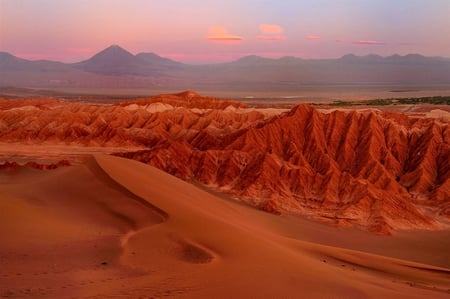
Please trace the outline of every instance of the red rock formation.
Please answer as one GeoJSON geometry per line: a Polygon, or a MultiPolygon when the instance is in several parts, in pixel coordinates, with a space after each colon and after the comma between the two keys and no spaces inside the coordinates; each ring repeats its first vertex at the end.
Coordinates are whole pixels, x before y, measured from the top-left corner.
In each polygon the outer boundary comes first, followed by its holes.
{"type": "Polygon", "coordinates": [[[0,98],[0,110],[6,110],[15,108],[28,107],[32,106],[37,108],[44,109],[49,107],[50,106],[56,105],[62,103],[59,100],[50,98],[38,98],[32,99],[34,98],[26,99],[10,99],[0,98]]]}
{"type": "MultiPolygon", "coordinates": [[[[144,108],[127,109],[127,105],[101,105],[74,103],[64,103],[51,109],[8,109],[0,112],[0,141],[15,142],[27,141],[32,143],[53,142],[61,142],[88,145],[104,145],[113,146],[146,145],[150,146],[157,141],[168,139],[194,141],[198,143],[208,143],[267,118],[267,115],[253,111],[241,113],[233,113],[233,111],[206,109],[202,106],[195,107],[205,110],[197,111],[181,107],[154,113],[148,111],[144,108]]],[[[217,104],[229,106],[228,102],[217,100],[217,104]]],[[[209,98],[204,98],[201,104],[209,98]]]]}
{"type": "Polygon", "coordinates": [[[62,167],[70,166],[71,165],[69,161],[67,160],[60,160],[59,162],[55,163],[44,164],[35,162],[33,161],[28,162],[22,165],[16,162],[10,162],[6,161],[2,164],[0,164],[0,169],[3,170],[7,170],[9,171],[14,170],[21,167],[28,167],[37,169],[42,170],[50,170],[62,167]]]}
{"type": "Polygon", "coordinates": [[[68,103],[48,109],[6,109],[0,112],[0,142],[59,143],[124,147],[131,146],[145,146],[145,150],[119,154],[155,166],[186,180],[195,180],[232,195],[238,199],[272,213],[289,212],[300,213],[341,225],[361,225],[374,232],[387,234],[393,229],[440,229],[450,218],[450,125],[442,120],[409,117],[404,115],[375,111],[362,111],[321,113],[309,106],[301,105],[284,114],[272,116],[250,109],[222,109],[230,106],[228,102],[210,100],[191,92],[182,94],[168,95],[114,105],[97,105],[68,103]],[[147,106],[153,103],[161,103],[173,106],[159,111],[149,111],[147,106]]]}
{"type": "Polygon", "coordinates": [[[196,108],[211,109],[224,109],[230,106],[233,107],[239,107],[244,108],[248,106],[246,104],[230,100],[225,100],[217,98],[205,96],[202,96],[195,92],[190,90],[175,94],[163,94],[159,95],[149,98],[144,98],[123,102],[118,105],[125,106],[133,104],[141,105],[146,105],[154,103],[165,103],[171,105],[175,107],[196,108]]]}
{"type": "Polygon", "coordinates": [[[423,212],[424,207],[434,209],[438,215],[446,216],[448,209],[443,202],[449,203],[450,196],[449,163],[449,137],[448,124],[443,124],[431,119],[417,120],[379,112],[335,112],[323,114],[308,106],[298,106],[287,114],[240,131],[231,138],[222,138],[221,142],[197,143],[193,140],[188,144],[172,143],[136,153],[129,153],[124,156],[154,165],[184,179],[194,179],[234,195],[268,211],[275,202],[278,210],[312,214],[338,222],[344,220],[348,223],[361,224],[373,232],[386,233],[392,228],[439,228],[439,220],[423,212]]]}
{"type": "Polygon", "coordinates": [[[6,161],[2,164],[0,164],[0,169],[4,170],[8,170],[8,171],[17,169],[17,168],[21,166],[16,162],[10,162],[6,161]]]}

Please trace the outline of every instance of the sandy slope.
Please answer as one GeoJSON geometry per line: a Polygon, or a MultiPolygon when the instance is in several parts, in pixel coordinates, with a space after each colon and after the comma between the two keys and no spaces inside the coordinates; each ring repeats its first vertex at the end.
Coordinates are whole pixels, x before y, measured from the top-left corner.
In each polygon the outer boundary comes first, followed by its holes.
{"type": "Polygon", "coordinates": [[[441,244],[432,232],[420,240],[403,237],[393,237],[385,244],[385,238],[299,221],[287,216],[277,216],[254,210],[242,205],[221,199],[152,167],[131,160],[108,156],[97,156],[86,164],[63,168],[48,172],[26,169],[0,174],[0,264],[0,297],[100,298],[116,297],[143,298],[177,297],[190,298],[450,298],[450,277],[448,244],[441,244]],[[419,249],[422,242],[435,242],[434,251],[424,252],[419,249]],[[364,246],[354,241],[359,237],[364,246]],[[401,258],[410,258],[416,261],[406,261],[401,258]],[[429,257],[440,254],[441,258],[429,257]]]}

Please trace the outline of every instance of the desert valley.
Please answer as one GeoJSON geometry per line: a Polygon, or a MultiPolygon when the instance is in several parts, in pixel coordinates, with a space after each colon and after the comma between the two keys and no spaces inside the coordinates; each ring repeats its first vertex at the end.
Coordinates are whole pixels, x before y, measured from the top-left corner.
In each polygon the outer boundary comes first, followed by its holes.
{"type": "Polygon", "coordinates": [[[193,0],[149,1],[135,0],[47,1],[0,0],[0,298],[79,299],[127,298],[134,299],[180,298],[189,299],[217,298],[450,299],[450,0],[385,0],[207,1],[193,0]]]}
{"type": "Polygon", "coordinates": [[[192,91],[110,103],[94,103],[46,98],[6,99],[0,101],[0,137],[1,159],[0,184],[2,220],[0,257],[2,265],[0,281],[3,297],[102,298],[121,296],[132,298],[212,298],[248,297],[271,298],[289,297],[376,298],[448,298],[450,291],[450,162],[449,126],[450,112],[447,105],[345,106],[299,104],[291,108],[252,104],[204,96],[192,91]]]}

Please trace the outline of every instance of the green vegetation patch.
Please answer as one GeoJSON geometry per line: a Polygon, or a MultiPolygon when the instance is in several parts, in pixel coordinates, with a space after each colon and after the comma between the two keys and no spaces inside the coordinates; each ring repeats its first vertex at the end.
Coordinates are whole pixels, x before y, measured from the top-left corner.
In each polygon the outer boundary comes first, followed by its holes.
{"type": "Polygon", "coordinates": [[[450,96],[434,96],[430,97],[406,98],[377,99],[365,101],[334,101],[330,106],[355,106],[359,105],[380,106],[390,105],[407,104],[411,104],[409,105],[418,104],[425,104],[446,105],[450,105],[450,96]]]}

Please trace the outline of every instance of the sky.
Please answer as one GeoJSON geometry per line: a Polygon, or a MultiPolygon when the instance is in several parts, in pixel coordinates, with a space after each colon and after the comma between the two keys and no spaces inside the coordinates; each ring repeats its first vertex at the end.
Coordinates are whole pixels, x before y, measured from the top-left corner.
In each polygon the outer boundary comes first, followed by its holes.
{"type": "Polygon", "coordinates": [[[358,55],[378,54],[383,56],[416,53],[428,56],[450,56],[450,0],[205,0],[0,0],[0,50],[27,59],[46,59],[73,62],[84,60],[112,44],[117,44],[134,54],[150,51],[161,56],[188,63],[209,63],[231,61],[247,55],[256,55],[272,58],[291,56],[306,58],[336,58],[351,53],[358,55]]]}

